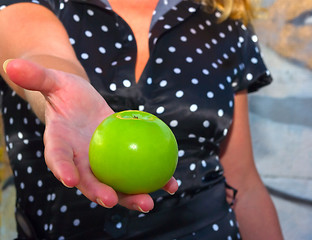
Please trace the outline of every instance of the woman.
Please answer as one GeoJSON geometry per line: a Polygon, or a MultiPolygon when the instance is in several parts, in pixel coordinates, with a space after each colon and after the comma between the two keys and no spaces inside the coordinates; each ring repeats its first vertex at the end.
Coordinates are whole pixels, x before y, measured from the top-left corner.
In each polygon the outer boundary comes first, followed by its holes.
{"type": "Polygon", "coordinates": [[[239,20],[249,21],[250,7],[248,1],[206,1],[206,7],[193,1],[174,0],[170,1],[64,0],[56,1],[50,0],[28,1],[36,4],[17,1],[4,1],[0,16],[0,29],[4,36],[0,39],[1,59],[4,64],[2,91],[2,107],[8,153],[14,174],[17,191],[16,215],[19,239],[241,239],[282,239],[281,233],[274,207],[259,177],[253,161],[248,120],[247,93],[270,83],[271,78],[260,56],[256,35],[239,20]],[[90,170],[88,160],[88,146],[92,133],[100,122],[115,111],[126,109],[139,109],[156,114],[171,127],[177,138],[179,146],[179,164],[174,177],[163,188],[173,196],[161,191],[150,194],[124,195],[97,181],[90,170]],[[236,216],[240,226],[240,232],[236,223],[236,216]]]}

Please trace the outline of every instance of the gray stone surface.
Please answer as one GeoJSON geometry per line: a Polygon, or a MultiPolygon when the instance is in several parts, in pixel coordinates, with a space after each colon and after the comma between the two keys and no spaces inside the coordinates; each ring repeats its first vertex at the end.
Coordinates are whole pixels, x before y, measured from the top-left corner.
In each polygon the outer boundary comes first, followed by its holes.
{"type": "MultiPolygon", "coordinates": [[[[255,159],[258,170],[265,184],[270,187],[287,194],[302,199],[312,201],[312,98],[312,71],[305,68],[280,56],[262,44],[263,57],[274,78],[274,82],[268,87],[264,88],[260,91],[249,96],[250,104],[250,118],[255,159]]],[[[273,200],[278,212],[285,240],[312,240],[312,205],[302,204],[297,201],[286,200],[280,197],[273,196],[273,200]]]]}

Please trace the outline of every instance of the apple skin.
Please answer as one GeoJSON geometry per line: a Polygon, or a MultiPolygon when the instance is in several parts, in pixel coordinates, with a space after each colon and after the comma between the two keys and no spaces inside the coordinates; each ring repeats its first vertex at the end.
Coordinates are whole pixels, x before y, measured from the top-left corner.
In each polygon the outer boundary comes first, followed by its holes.
{"type": "Polygon", "coordinates": [[[170,179],[174,173],[178,160],[178,146],[174,135],[169,127],[161,120],[155,116],[146,112],[135,110],[128,110],[113,114],[106,118],[97,128],[94,133],[90,142],[89,151],[89,158],[92,171],[98,180],[110,186],[117,191],[128,194],[150,193],[163,187],[170,179]]]}

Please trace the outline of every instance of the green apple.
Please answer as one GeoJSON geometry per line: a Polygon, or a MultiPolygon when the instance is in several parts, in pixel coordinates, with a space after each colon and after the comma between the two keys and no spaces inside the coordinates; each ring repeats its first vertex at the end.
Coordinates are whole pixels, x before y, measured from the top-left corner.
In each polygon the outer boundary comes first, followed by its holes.
{"type": "Polygon", "coordinates": [[[128,194],[150,193],[161,188],[170,180],[176,168],[178,159],[178,146],[174,135],[168,126],[161,120],[155,116],[146,112],[134,110],[129,110],[113,114],[106,118],[97,128],[94,133],[90,142],[89,155],[90,165],[94,175],[102,182],[112,187],[117,191],[128,194]]]}

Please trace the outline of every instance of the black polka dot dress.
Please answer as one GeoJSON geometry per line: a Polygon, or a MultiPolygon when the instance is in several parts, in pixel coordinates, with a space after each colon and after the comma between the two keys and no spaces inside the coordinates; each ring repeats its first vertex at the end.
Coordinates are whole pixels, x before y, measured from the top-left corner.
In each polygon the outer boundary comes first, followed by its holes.
{"type": "MultiPolygon", "coordinates": [[[[130,109],[139,109],[155,114],[169,125],[177,138],[179,149],[179,161],[175,176],[179,184],[179,190],[175,195],[171,196],[163,191],[152,193],[156,207],[148,214],[128,210],[120,206],[107,210],[84,197],[79,190],[66,188],[56,180],[44,162],[44,147],[42,139],[44,126],[31,111],[30,105],[17,96],[5,83],[1,80],[1,104],[5,129],[6,145],[14,175],[17,193],[16,214],[19,239],[103,239],[186,240],[195,239],[232,240],[241,238],[234,212],[225,197],[225,190],[227,186],[219,159],[219,145],[226,136],[232,122],[235,93],[246,88],[250,93],[271,82],[271,77],[262,60],[257,42],[257,37],[250,28],[238,21],[230,20],[218,24],[219,12],[207,14],[200,5],[191,1],[174,0],[170,1],[160,0],[154,13],[149,36],[150,57],[138,82],[135,81],[135,67],[137,48],[133,33],[125,21],[113,12],[106,0],[85,0],[28,0],[47,7],[57,15],[67,30],[72,44],[93,85],[115,111],[130,109]]],[[[1,0],[0,10],[15,2],[26,2],[15,0],[1,0]]]]}

